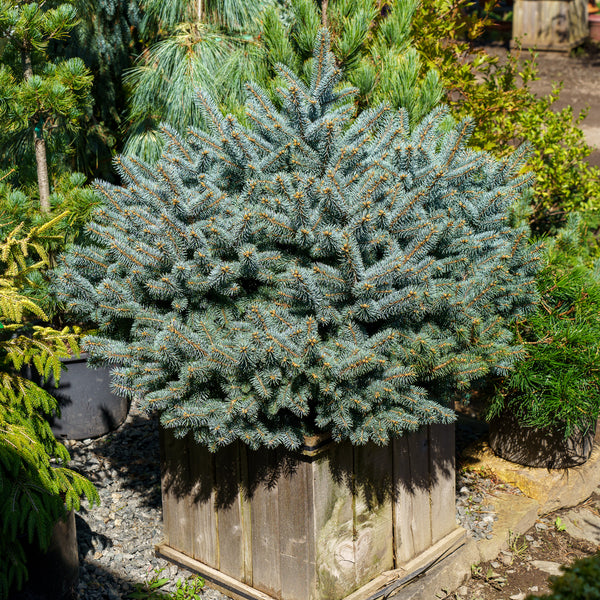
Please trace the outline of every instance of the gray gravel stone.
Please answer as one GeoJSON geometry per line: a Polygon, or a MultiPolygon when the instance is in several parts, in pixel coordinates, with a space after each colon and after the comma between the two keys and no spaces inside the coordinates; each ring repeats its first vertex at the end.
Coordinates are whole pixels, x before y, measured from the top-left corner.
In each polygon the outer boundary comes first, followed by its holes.
{"type": "MultiPolygon", "coordinates": [[[[133,403],[127,421],[115,432],[95,440],[67,441],[66,445],[72,457],[71,466],[94,482],[101,498],[101,505],[91,508],[84,505],[77,515],[77,529],[80,558],[79,600],[126,600],[137,584],[142,584],[154,575],[156,569],[165,569],[159,576],[172,579],[162,590],[174,591],[178,579],[184,580],[194,574],[154,556],[154,548],[163,538],[160,486],[160,474],[158,428],[157,420],[146,415],[133,403]]],[[[228,597],[216,591],[205,588],[201,596],[207,600],[228,600],[228,597]]]]}

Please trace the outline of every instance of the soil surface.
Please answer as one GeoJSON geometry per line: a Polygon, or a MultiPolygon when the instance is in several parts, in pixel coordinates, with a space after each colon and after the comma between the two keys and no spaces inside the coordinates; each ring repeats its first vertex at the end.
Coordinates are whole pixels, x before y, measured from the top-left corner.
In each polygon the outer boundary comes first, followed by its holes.
{"type": "Polygon", "coordinates": [[[549,592],[548,577],[561,574],[561,566],[570,564],[577,559],[597,553],[600,537],[600,494],[594,493],[591,498],[578,507],[557,511],[539,519],[535,526],[521,536],[509,536],[508,549],[500,553],[496,560],[472,566],[472,578],[464,585],[446,597],[447,600],[523,600],[529,595],[542,595],[549,592]]]}

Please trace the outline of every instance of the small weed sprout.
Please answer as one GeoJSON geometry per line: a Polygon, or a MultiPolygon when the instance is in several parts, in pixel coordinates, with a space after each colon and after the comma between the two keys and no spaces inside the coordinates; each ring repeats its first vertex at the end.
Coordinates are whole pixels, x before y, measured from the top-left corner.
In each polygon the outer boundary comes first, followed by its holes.
{"type": "Polygon", "coordinates": [[[509,530],[508,541],[508,545],[509,549],[513,554],[515,556],[522,559],[525,555],[528,548],[528,545],[524,538],[519,534],[509,530]]]}
{"type": "Polygon", "coordinates": [[[556,517],[554,524],[556,530],[560,532],[561,531],[565,531],[566,529],[566,527],[560,517],[556,517]]]}
{"type": "Polygon", "coordinates": [[[129,600],[200,600],[200,591],[204,585],[204,580],[199,576],[191,577],[185,580],[177,580],[175,592],[165,592],[160,590],[171,581],[168,577],[159,577],[165,568],[157,568],[152,571],[152,577],[148,576],[145,582],[135,584],[135,590],[129,594],[129,600]]]}

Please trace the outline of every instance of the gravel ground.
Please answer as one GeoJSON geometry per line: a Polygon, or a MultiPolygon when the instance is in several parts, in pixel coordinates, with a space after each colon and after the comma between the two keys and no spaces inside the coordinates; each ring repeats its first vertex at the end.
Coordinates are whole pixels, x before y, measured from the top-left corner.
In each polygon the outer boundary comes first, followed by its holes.
{"type": "MultiPolygon", "coordinates": [[[[152,576],[155,569],[165,569],[161,576],[168,576],[172,583],[163,589],[173,589],[177,580],[189,577],[191,573],[154,556],[154,548],[163,538],[161,510],[159,449],[157,419],[146,416],[134,404],[124,425],[114,432],[97,440],[71,441],[66,442],[72,457],[72,466],[92,480],[97,487],[101,498],[101,505],[88,510],[82,509],[77,516],[77,524],[80,555],[80,600],[115,600],[128,597],[135,585],[142,583],[152,576]]],[[[475,472],[461,470],[459,461],[457,472],[457,520],[476,539],[491,538],[496,516],[486,504],[486,497],[498,486],[493,481],[475,472]]],[[[481,429],[476,429],[473,424],[460,422],[457,426],[457,451],[481,435],[481,429]]],[[[210,600],[227,600],[226,596],[208,588],[203,591],[203,598],[210,600]]]]}
{"type": "MultiPolygon", "coordinates": [[[[156,418],[150,418],[133,405],[124,425],[113,433],[95,440],[71,441],[65,442],[72,456],[71,466],[85,475],[96,484],[102,503],[88,510],[82,509],[77,515],[77,530],[80,558],[79,600],[125,600],[136,584],[140,584],[152,577],[155,569],[165,568],[160,577],[170,577],[171,583],[162,590],[173,590],[177,580],[184,580],[193,574],[154,556],[154,546],[163,539],[161,508],[158,425],[156,418]]],[[[226,600],[226,596],[213,590],[205,589],[202,597],[208,600],[226,600]]]]}

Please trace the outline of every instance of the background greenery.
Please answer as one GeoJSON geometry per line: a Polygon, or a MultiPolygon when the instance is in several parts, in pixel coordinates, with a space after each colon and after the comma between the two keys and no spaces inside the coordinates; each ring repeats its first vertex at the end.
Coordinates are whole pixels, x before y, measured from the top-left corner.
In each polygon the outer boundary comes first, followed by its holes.
{"type": "MultiPolygon", "coordinates": [[[[527,362],[509,379],[500,383],[496,402],[513,402],[518,389],[526,398],[550,379],[547,408],[522,401],[513,406],[532,424],[571,423],[578,409],[597,410],[595,402],[578,395],[571,384],[580,374],[591,392],[596,390],[596,345],[590,344],[588,353],[578,342],[578,335],[591,341],[597,326],[597,247],[594,236],[600,199],[600,176],[584,161],[591,151],[579,126],[584,114],[552,110],[560,92],[559,88],[544,98],[535,97],[529,86],[538,75],[534,56],[523,62],[515,51],[504,64],[477,45],[490,26],[483,16],[493,14],[493,1],[485,2],[479,12],[472,0],[323,0],[251,0],[242,3],[229,0],[76,0],[21,3],[14,0],[0,0],[0,239],[7,243],[21,222],[23,234],[50,223],[38,239],[36,251],[23,256],[27,277],[19,279],[18,291],[58,324],[64,322],[63,312],[48,298],[46,270],[58,253],[78,237],[98,200],[86,185],[95,177],[119,182],[111,161],[122,149],[154,160],[161,151],[156,129],[162,120],[181,130],[201,124],[193,107],[195,86],[211,90],[223,109],[243,118],[244,81],[252,79],[273,94],[282,82],[273,69],[280,62],[307,77],[311,66],[311,50],[317,30],[323,23],[331,28],[334,52],[348,82],[358,87],[357,107],[366,108],[382,101],[408,109],[412,125],[438,102],[448,102],[455,120],[470,114],[476,125],[470,144],[501,157],[523,140],[532,146],[528,165],[537,179],[527,215],[536,235],[546,235],[549,263],[537,283],[544,300],[539,314],[516,325],[515,332],[533,349],[527,362]],[[44,139],[49,183],[49,210],[42,208],[33,136],[44,139]],[[562,229],[569,214],[576,212],[587,234],[573,237],[562,229]],[[541,368],[545,359],[564,367],[564,382],[541,368]],[[26,76],[23,54],[29,54],[33,78],[26,76]]],[[[41,318],[36,311],[24,315],[25,321],[41,318]]]]}

